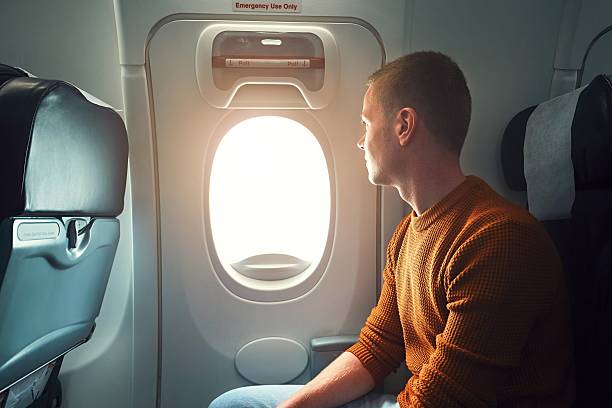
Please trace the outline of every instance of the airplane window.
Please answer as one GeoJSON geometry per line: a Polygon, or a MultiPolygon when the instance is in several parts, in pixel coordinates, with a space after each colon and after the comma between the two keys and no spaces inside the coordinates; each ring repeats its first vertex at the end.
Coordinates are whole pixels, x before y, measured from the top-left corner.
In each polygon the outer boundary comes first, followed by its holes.
{"type": "Polygon", "coordinates": [[[250,278],[261,280],[277,280],[289,278],[309,269],[315,268],[323,255],[328,235],[331,203],[329,174],[327,164],[321,145],[309,129],[294,120],[277,116],[262,116],[248,119],[235,125],[222,139],[216,151],[212,165],[209,191],[210,223],[214,245],[221,263],[250,278]]]}

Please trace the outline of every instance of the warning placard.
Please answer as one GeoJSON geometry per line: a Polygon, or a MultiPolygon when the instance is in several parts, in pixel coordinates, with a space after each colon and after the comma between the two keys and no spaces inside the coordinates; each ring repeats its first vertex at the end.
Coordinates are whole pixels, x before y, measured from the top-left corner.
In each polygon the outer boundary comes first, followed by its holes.
{"type": "Polygon", "coordinates": [[[273,13],[302,13],[302,0],[291,0],[287,1],[279,0],[269,0],[265,1],[259,0],[232,0],[233,11],[240,12],[250,12],[273,13]]]}

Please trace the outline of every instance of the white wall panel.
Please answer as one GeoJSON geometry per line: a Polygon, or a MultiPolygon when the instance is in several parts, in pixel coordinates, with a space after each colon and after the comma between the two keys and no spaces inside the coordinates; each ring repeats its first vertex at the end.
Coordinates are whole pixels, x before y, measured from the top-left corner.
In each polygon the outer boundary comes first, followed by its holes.
{"type": "MultiPolygon", "coordinates": [[[[579,68],[581,62],[587,47],[591,40],[602,30],[607,26],[612,25],[612,2],[608,0],[583,0],[581,3],[580,12],[574,38],[571,60],[575,68],[579,68]]],[[[609,50],[609,59],[612,59],[612,50],[609,50]]]]}
{"type": "MultiPolygon", "coordinates": [[[[582,2],[572,49],[572,64],[579,69],[586,50],[592,39],[608,26],[612,25],[612,2],[604,0],[586,0],[582,2]]],[[[587,84],[596,75],[600,73],[612,75],[612,32],[608,32],[595,43],[589,54],[585,67],[582,85],[587,84]]]]}
{"type": "Polygon", "coordinates": [[[0,15],[0,63],[21,67],[42,78],[60,79],[70,82],[94,95],[118,109],[122,109],[121,85],[116,32],[112,0],[81,1],[77,0],[28,0],[20,1],[2,2],[2,11],[0,15]]]}
{"type": "Polygon", "coordinates": [[[499,192],[516,201],[522,201],[521,195],[510,191],[505,184],[500,164],[499,147],[504,128],[510,119],[522,109],[547,99],[552,75],[553,64],[563,6],[563,0],[530,1],[526,0],[500,1],[475,0],[458,2],[439,0],[415,0],[410,51],[431,49],[448,54],[457,62],[464,72],[472,95],[473,106],[472,120],[462,155],[462,165],[466,172],[480,176],[499,192]]]}

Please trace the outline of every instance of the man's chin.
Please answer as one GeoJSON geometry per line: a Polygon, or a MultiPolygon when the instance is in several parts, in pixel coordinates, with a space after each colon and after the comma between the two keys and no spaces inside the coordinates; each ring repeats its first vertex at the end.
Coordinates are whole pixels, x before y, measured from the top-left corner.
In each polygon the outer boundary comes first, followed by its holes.
{"type": "Polygon", "coordinates": [[[381,186],[387,185],[389,183],[386,183],[384,179],[377,174],[373,174],[369,173],[368,178],[370,183],[374,185],[381,186]]]}

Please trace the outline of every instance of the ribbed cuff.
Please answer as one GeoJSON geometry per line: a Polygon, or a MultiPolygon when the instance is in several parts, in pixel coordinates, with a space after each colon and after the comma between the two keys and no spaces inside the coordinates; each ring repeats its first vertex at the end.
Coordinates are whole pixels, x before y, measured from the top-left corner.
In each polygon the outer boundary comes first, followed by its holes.
{"type": "Polygon", "coordinates": [[[358,342],[346,350],[356,356],[362,364],[368,371],[374,380],[376,384],[381,383],[390,372],[391,370],[379,361],[370,350],[360,342],[358,342]]]}

